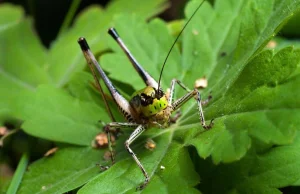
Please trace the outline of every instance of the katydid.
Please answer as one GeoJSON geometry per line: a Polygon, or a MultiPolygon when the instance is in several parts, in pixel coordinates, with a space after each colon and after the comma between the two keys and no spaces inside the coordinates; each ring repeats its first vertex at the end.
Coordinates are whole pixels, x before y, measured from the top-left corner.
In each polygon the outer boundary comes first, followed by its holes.
{"type": "MultiPolygon", "coordinates": [[[[172,79],[170,87],[170,91],[167,96],[160,86],[162,74],[165,65],[168,57],[172,49],[183,31],[192,18],[205,1],[203,0],[194,12],[193,14],[182,29],[174,42],[163,64],[158,83],[149,73],[148,74],[133,56],[120,37],[114,28],[110,28],[108,32],[116,41],[125,53],[133,66],[145,83],[146,87],[134,93],[129,101],[128,101],[119,93],[105,73],[95,58],[95,57],[91,51],[87,42],[83,37],[79,38],[78,42],[86,59],[86,60],[90,67],[94,66],[100,75],[118,107],[120,111],[128,122],[113,122],[109,123],[104,127],[109,134],[109,132],[118,128],[133,128],[134,130],[130,136],[125,142],[125,146],[128,152],[130,153],[145,177],[144,182],[136,189],[143,189],[148,184],[150,177],[136,155],[130,147],[131,143],[136,139],[147,129],[153,127],[158,127],[165,128],[169,126],[172,119],[171,114],[179,109],[185,103],[192,98],[196,100],[200,118],[200,123],[204,129],[208,129],[212,127],[213,123],[212,120],[209,125],[206,124],[202,108],[202,104],[200,92],[196,89],[190,90],[181,82],[176,79],[172,79]],[[176,100],[173,99],[174,92],[176,83],[188,93],[176,100]]],[[[95,78],[95,72],[93,72],[94,76],[95,78]]]]}

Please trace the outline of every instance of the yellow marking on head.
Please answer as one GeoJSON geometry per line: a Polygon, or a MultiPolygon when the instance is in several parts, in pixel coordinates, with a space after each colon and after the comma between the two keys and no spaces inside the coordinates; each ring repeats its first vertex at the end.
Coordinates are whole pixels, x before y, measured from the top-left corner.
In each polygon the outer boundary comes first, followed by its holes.
{"type": "Polygon", "coordinates": [[[154,115],[158,113],[166,108],[168,104],[167,100],[165,96],[163,96],[163,97],[159,99],[155,98],[153,99],[153,103],[148,105],[141,108],[142,113],[147,117],[154,115]]]}

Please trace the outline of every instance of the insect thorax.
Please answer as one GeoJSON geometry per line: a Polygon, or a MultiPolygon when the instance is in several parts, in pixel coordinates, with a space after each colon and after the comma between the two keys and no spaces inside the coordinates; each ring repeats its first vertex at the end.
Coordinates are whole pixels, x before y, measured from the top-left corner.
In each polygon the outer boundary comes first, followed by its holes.
{"type": "Polygon", "coordinates": [[[157,98],[156,92],[157,92],[155,88],[148,86],[143,89],[138,91],[133,94],[130,100],[130,104],[131,106],[139,116],[143,117],[149,119],[147,118],[153,117],[158,114],[158,115],[163,113],[164,111],[163,110],[167,108],[168,104],[167,97],[164,95],[161,96],[163,97],[157,98]]]}

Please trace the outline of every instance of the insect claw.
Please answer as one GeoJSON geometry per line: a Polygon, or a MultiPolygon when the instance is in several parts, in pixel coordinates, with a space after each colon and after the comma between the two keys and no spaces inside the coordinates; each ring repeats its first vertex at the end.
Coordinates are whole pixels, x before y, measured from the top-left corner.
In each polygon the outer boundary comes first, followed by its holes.
{"type": "Polygon", "coordinates": [[[162,125],[159,123],[155,121],[152,123],[156,125],[161,129],[165,128],[162,126],[164,125],[162,125]]]}
{"type": "Polygon", "coordinates": [[[211,92],[210,93],[206,100],[202,101],[201,102],[202,105],[204,106],[208,104],[212,99],[213,98],[211,92]]]}
{"type": "Polygon", "coordinates": [[[103,128],[103,129],[106,133],[110,132],[110,129],[108,125],[104,125],[103,128]]]}
{"type": "Polygon", "coordinates": [[[213,119],[211,119],[210,124],[211,128],[214,124],[213,121],[214,121],[214,117],[213,119]]]}
{"type": "Polygon", "coordinates": [[[104,127],[106,126],[106,123],[104,121],[100,120],[97,121],[104,127]]]}
{"type": "Polygon", "coordinates": [[[104,166],[100,164],[96,164],[96,166],[99,166],[101,171],[104,171],[109,169],[111,167],[109,166],[104,166]]]}
{"type": "Polygon", "coordinates": [[[210,124],[208,125],[203,126],[205,130],[206,129],[211,129],[214,124],[213,122],[214,120],[213,118],[210,122],[210,124]]]}
{"type": "Polygon", "coordinates": [[[148,178],[146,178],[143,184],[142,184],[136,188],[136,191],[143,190],[146,186],[148,183],[150,179],[148,178]]]}
{"type": "Polygon", "coordinates": [[[109,169],[111,167],[107,166],[100,166],[100,170],[103,171],[105,171],[109,169]]]}

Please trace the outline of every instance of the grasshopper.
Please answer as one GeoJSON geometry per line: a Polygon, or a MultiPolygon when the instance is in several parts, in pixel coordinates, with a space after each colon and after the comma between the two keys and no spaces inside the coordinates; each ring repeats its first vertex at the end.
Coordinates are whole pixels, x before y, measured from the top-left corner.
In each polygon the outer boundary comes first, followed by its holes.
{"type": "MultiPolygon", "coordinates": [[[[202,108],[202,104],[206,104],[204,100],[202,102],[200,93],[196,88],[192,90],[188,89],[182,82],[176,79],[171,80],[170,91],[167,96],[160,86],[162,74],[165,65],[168,57],[172,49],[183,31],[194,15],[202,5],[205,0],[201,2],[201,3],[194,12],[180,32],[173,44],[163,64],[158,82],[146,71],[143,68],[137,61],[126,46],[114,28],[109,28],[108,32],[122,49],[139,75],[143,80],[146,85],[146,87],[134,93],[129,101],[124,98],[118,91],[107,76],[99,64],[91,51],[85,38],[79,38],[78,42],[89,66],[91,67],[95,67],[97,71],[100,75],[114,100],[123,116],[129,122],[114,122],[108,123],[105,127],[105,129],[108,133],[119,128],[132,128],[134,130],[125,142],[125,147],[131,155],[141,170],[145,178],[144,182],[136,189],[140,190],[143,189],[149,182],[150,178],[142,164],[133,151],[130,146],[145,130],[154,127],[166,128],[170,125],[172,113],[178,110],[185,103],[192,98],[196,99],[201,124],[204,129],[208,129],[212,127],[213,123],[211,119],[210,125],[206,125],[202,108]],[[188,92],[183,96],[176,100],[173,99],[176,84],[188,92]]],[[[98,88],[101,86],[98,83],[98,88]]],[[[95,77],[93,70],[92,71],[95,77]]]]}

